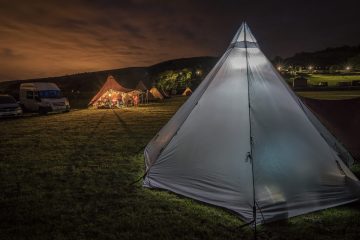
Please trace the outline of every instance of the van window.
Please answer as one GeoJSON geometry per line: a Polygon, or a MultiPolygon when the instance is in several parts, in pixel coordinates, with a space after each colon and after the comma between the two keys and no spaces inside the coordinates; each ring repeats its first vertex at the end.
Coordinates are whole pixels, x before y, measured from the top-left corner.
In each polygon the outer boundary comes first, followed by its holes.
{"type": "Polygon", "coordinates": [[[33,91],[26,91],[26,98],[29,99],[33,99],[33,91]]]}
{"type": "Polygon", "coordinates": [[[57,90],[43,90],[38,92],[40,98],[61,98],[62,96],[62,95],[61,91],[57,90]]]}

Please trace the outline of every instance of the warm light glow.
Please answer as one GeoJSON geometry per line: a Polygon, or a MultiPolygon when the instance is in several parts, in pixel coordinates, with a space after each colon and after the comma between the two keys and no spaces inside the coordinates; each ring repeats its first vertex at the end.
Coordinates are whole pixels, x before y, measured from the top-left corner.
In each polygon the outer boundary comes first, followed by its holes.
{"type": "Polygon", "coordinates": [[[277,67],[278,71],[281,71],[282,67],[280,66],[277,67]]]}
{"type": "Polygon", "coordinates": [[[111,97],[111,93],[109,93],[108,96],[111,97]]]}
{"type": "Polygon", "coordinates": [[[309,66],[308,69],[311,70],[313,69],[313,66],[309,66]]]}
{"type": "Polygon", "coordinates": [[[347,65],[346,70],[350,70],[351,68],[352,67],[348,66],[347,65]]]}

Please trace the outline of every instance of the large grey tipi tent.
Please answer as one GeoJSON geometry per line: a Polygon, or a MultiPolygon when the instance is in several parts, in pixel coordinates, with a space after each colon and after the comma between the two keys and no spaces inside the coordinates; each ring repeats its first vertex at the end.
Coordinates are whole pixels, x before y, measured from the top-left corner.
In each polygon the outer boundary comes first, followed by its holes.
{"type": "Polygon", "coordinates": [[[242,24],[225,53],[192,95],[169,121],[150,142],[145,149],[146,174],[143,185],[149,188],[160,188],[207,203],[222,207],[235,212],[246,222],[261,223],[273,221],[352,202],[358,200],[360,185],[358,180],[348,167],[353,161],[351,156],[289,88],[259,48],[256,40],[246,24],[242,24]]]}

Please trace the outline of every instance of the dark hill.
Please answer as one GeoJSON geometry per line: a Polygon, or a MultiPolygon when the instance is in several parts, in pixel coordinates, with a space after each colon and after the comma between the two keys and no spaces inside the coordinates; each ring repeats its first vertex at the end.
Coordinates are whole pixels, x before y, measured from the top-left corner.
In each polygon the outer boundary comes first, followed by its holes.
{"type": "Polygon", "coordinates": [[[14,97],[18,97],[19,87],[21,83],[28,82],[54,82],[61,88],[65,96],[67,96],[75,107],[85,107],[88,102],[91,98],[101,87],[105,81],[108,75],[113,75],[125,88],[135,88],[135,87],[141,79],[149,88],[158,81],[157,77],[161,72],[169,70],[180,70],[186,68],[194,70],[200,67],[205,74],[211,69],[218,59],[214,57],[195,57],[193,58],[187,58],[171,60],[163,62],[147,67],[134,67],[118,69],[107,70],[95,72],[88,72],[69,75],[64,76],[43,78],[23,80],[19,80],[0,82],[0,93],[7,93],[13,95],[14,97]]]}
{"type": "Polygon", "coordinates": [[[167,70],[173,70],[180,69],[189,68],[194,70],[199,68],[206,72],[210,71],[211,69],[215,64],[217,60],[217,58],[213,57],[194,57],[192,58],[186,58],[171,60],[159,63],[149,67],[149,71],[151,74],[152,78],[157,76],[158,74],[167,70]]]}
{"type": "Polygon", "coordinates": [[[287,65],[301,66],[305,67],[309,65],[314,65],[321,68],[336,67],[342,67],[346,64],[351,64],[355,65],[355,63],[351,63],[356,56],[360,55],[360,45],[356,46],[345,46],[334,48],[328,48],[320,51],[312,52],[304,52],[298,53],[291,57],[284,59],[283,63],[287,65]]]}

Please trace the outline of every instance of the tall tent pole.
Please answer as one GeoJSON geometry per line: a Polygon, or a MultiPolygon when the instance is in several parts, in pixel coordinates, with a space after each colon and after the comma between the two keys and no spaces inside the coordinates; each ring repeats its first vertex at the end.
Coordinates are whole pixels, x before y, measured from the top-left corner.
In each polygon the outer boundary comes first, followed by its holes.
{"type": "Polygon", "coordinates": [[[244,23],[244,37],[246,60],[247,82],[248,80],[248,98],[249,118],[249,127],[250,147],[250,151],[248,154],[251,164],[252,177],[253,197],[253,204],[254,232],[254,236],[256,240],[256,209],[255,190],[254,171],[254,161],[252,156],[253,150],[252,152],[253,139],[252,135],[251,118],[251,113],[250,94],[250,80],[249,82],[250,75],[249,71],[248,52],[246,34],[246,23],[244,23]]]}

